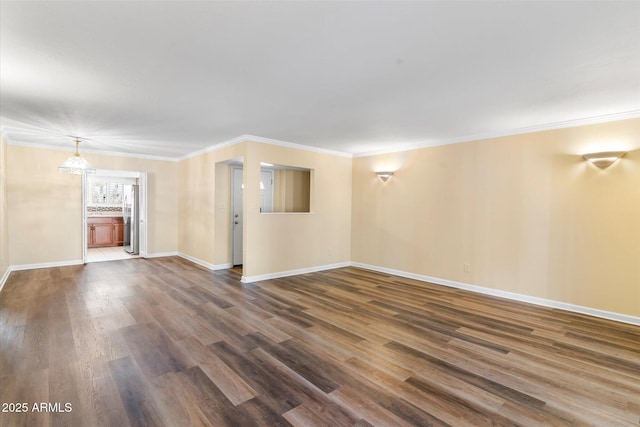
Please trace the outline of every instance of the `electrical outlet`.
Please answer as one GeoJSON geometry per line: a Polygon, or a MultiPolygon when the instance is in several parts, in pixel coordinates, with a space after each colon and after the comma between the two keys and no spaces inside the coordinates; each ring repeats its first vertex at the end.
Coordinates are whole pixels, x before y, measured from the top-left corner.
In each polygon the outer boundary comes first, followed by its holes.
{"type": "Polygon", "coordinates": [[[471,270],[471,265],[468,263],[464,263],[463,266],[464,271],[466,272],[470,272],[471,270]]]}

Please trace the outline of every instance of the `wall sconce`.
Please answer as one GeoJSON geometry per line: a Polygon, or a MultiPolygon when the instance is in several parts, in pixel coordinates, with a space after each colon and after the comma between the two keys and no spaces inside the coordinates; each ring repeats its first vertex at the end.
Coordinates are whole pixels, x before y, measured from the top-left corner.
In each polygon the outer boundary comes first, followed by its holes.
{"type": "Polygon", "coordinates": [[[384,182],[386,182],[394,173],[395,172],[387,171],[379,171],[381,172],[376,172],[376,175],[384,182]]]}
{"type": "Polygon", "coordinates": [[[598,153],[594,153],[586,154],[583,157],[599,168],[604,169],[608,167],[620,158],[627,154],[624,152],[602,152],[598,153]]]}

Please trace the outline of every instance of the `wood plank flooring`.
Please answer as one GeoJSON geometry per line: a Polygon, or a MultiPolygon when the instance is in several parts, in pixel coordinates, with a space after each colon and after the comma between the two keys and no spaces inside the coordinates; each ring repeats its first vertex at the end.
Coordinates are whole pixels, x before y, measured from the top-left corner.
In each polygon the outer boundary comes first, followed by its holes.
{"type": "Polygon", "coordinates": [[[302,426],[584,425],[605,426],[640,425],[640,327],[524,304],[354,268],[347,268],[243,285],[236,270],[211,272],[178,257],[153,259],[137,259],[12,273],[0,296],[0,422],[0,426],[302,426]],[[27,412],[16,412],[15,404],[27,403],[27,412]]]}

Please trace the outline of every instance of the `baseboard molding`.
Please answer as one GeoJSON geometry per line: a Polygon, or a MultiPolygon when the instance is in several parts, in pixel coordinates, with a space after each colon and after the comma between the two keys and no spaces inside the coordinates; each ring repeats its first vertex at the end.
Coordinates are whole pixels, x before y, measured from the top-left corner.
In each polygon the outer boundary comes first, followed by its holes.
{"type": "Polygon", "coordinates": [[[231,263],[227,263],[223,264],[218,264],[214,265],[214,270],[220,270],[233,268],[233,264],[231,263]]]}
{"type": "Polygon", "coordinates": [[[208,269],[213,271],[231,268],[234,266],[231,263],[223,264],[212,264],[196,258],[181,252],[177,252],[176,255],[208,269]]]}
{"type": "Polygon", "coordinates": [[[13,269],[9,266],[0,280],[0,290],[1,292],[3,288],[12,270],[13,269]]]}
{"type": "Polygon", "coordinates": [[[351,262],[342,262],[339,263],[317,266],[299,269],[277,272],[253,276],[242,276],[241,282],[245,283],[251,283],[259,281],[304,274],[333,269],[347,267],[351,265],[351,262]]]}
{"type": "Polygon", "coordinates": [[[149,254],[149,253],[143,258],[158,258],[163,257],[178,256],[178,252],[176,251],[172,251],[174,252],[169,252],[153,253],[149,254]]]}
{"type": "Polygon", "coordinates": [[[78,265],[82,265],[84,264],[83,260],[69,260],[71,261],[66,261],[43,263],[32,264],[16,265],[10,266],[11,272],[16,271],[36,269],[44,268],[59,267],[78,265]]]}
{"type": "Polygon", "coordinates": [[[547,307],[560,309],[568,311],[592,316],[620,322],[640,326],[640,317],[633,316],[587,307],[516,293],[483,287],[455,281],[423,275],[372,265],[356,262],[351,262],[351,266],[393,275],[441,285],[508,299],[547,307]]]}

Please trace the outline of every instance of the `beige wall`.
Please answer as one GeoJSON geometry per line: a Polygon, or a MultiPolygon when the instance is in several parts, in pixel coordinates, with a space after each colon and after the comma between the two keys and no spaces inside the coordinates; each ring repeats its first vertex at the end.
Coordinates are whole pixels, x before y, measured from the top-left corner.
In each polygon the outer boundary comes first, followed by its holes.
{"type": "Polygon", "coordinates": [[[224,265],[231,264],[231,213],[232,209],[231,202],[231,167],[229,164],[219,163],[215,165],[215,204],[215,243],[214,264],[219,265],[224,265]]]}
{"type": "Polygon", "coordinates": [[[353,159],[352,261],[490,288],[636,316],[640,313],[640,118],[623,121],[534,133],[353,159]],[[618,149],[629,151],[625,158],[604,171],[582,160],[581,153],[618,149]],[[374,174],[374,170],[397,170],[391,180],[383,184],[374,174]],[[472,271],[464,272],[464,263],[469,263],[472,271]]]}
{"type": "Polygon", "coordinates": [[[306,171],[290,170],[274,170],[274,195],[273,212],[310,212],[310,172],[306,171]]]}
{"type": "Polygon", "coordinates": [[[8,211],[6,177],[6,143],[4,139],[0,137],[0,280],[2,279],[10,266],[9,253],[9,238],[8,211]]]}
{"type": "Polygon", "coordinates": [[[248,147],[247,157],[245,161],[245,247],[246,266],[244,276],[255,276],[277,272],[347,262],[351,259],[351,185],[351,158],[251,142],[248,147]],[[259,185],[260,175],[260,162],[312,169],[311,196],[311,213],[274,214],[263,214],[259,213],[260,201],[259,185]]]}
{"type": "MultiPolygon", "coordinates": [[[[70,156],[70,152],[9,145],[7,149],[7,181],[10,260],[10,265],[19,265],[78,261],[82,259],[82,247],[81,176],[60,174],[56,168],[70,156]]],[[[178,193],[178,162],[100,155],[87,153],[82,155],[96,168],[148,172],[148,254],[175,252],[177,247],[178,193]]]]}
{"type": "MultiPolygon", "coordinates": [[[[199,155],[179,162],[179,181],[180,185],[179,216],[179,242],[178,249],[180,253],[211,265],[225,264],[230,262],[229,250],[230,244],[228,230],[224,231],[225,226],[223,218],[229,218],[230,203],[228,193],[224,194],[217,201],[216,196],[216,164],[236,158],[240,158],[245,155],[246,143],[241,143],[199,155]],[[217,228],[226,235],[216,234],[217,228]]],[[[219,173],[224,174],[224,166],[219,173]]]]}
{"type": "Polygon", "coordinates": [[[230,263],[230,170],[219,162],[241,157],[244,161],[244,223],[243,244],[244,250],[243,273],[247,277],[350,261],[351,200],[351,159],[347,158],[247,141],[242,143],[200,155],[180,162],[180,223],[179,252],[209,264],[216,265],[230,263]],[[260,214],[259,174],[261,161],[271,163],[314,169],[312,214],[260,214]]]}
{"type": "Polygon", "coordinates": [[[10,262],[12,266],[19,265],[59,262],[70,262],[82,259],[82,241],[81,182],[79,176],[62,174],[58,173],[57,167],[69,157],[72,153],[9,145],[7,151],[7,185],[10,228],[9,232],[10,262]]]}
{"type": "Polygon", "coordinates": [[[148,255],[170,253],[176,253],[178,245],[178,200],[179,196],[178,175],[178,163],[173,161],[150,160],[137,158],[97,155],[85,155],[91,163],[96,168],[147,172],[147,203],[148,255]]]}

